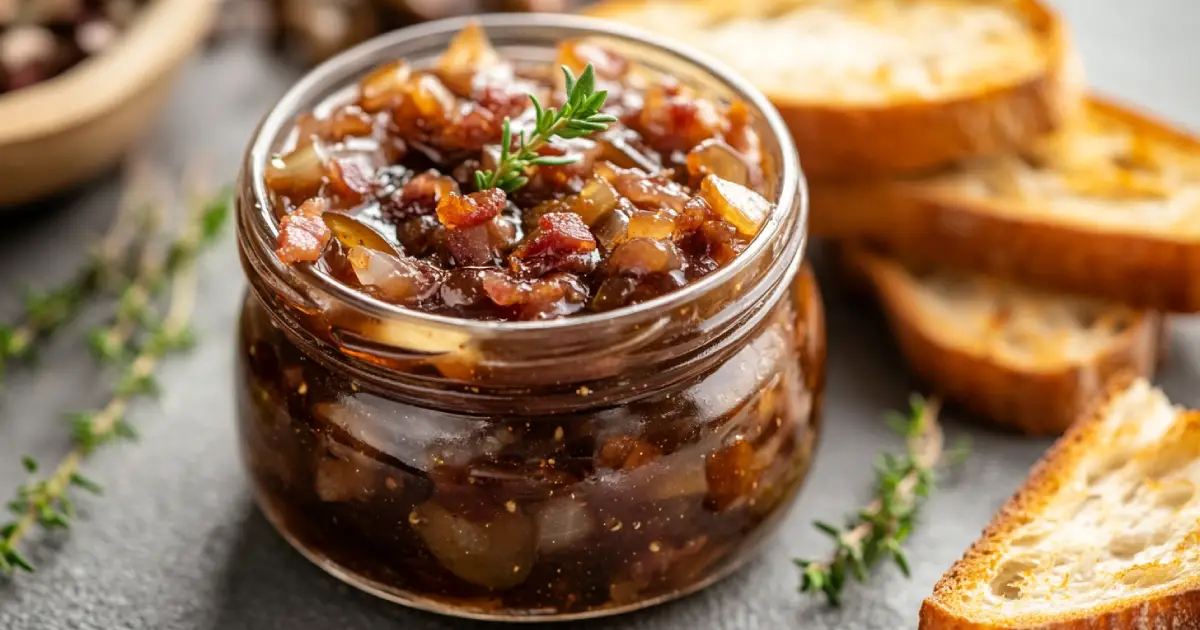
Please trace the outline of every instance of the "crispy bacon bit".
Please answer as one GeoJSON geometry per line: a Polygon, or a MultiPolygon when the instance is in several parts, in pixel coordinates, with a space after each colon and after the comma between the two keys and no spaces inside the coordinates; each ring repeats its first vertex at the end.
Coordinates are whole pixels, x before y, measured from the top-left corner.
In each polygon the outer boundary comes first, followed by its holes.
{"type": "Polygon", "coordinates": [[[439,200],[436,208],[438,219],[443,225],[452,230],[472,227],[480,225],[499,215],[505,206],[507,198],[503,190],[495,188],[473,193],[464,196],[454,191],[439,200]]]}
{"type": "Polygon", "coordinates": [[[474,98],[482,108],[489,111],[501,120],[505,117],[515,119],[523,113],[530,105],[528,86],[507,84],[490,83],[481,86],[475,90],[474,98]]]}
{"type": "Polygon", "coordinates": [[[456,229],[445,229],[446,246],[455,264],[459,266],[478,266],[498,264],[504,252],[510,248],[516,236],[516,229],[510,222],[498,216],[482,224],[456,229]]]}
{"type": "Polygon", "coordinates": [[[528,241],[512,255],[518,258],[528,258],[590,252],[596,249],[597,244],[592,234],[579,215],[569,212],[558,212],[543,215],[539,220],[538,228],[528,241]]]}
{"type": "Polygon", "coordinates": [[[314,198],[306,201],[294,212],[283,217],[280,224],[280,230],[277,240],[276,254],[284,264],[293,264],[299,262],[313,262],[319,259],[332,234],[321,217],[327,209],[327,201],[322,198],[314,198]]]}
{"type": "Polygon", "coordinates": [[[366,155],[352,155],[345,157],[339,157],[331,159],[328,165],[329,175],[329,183],[333,193],[345,201],[347,205],[353,206],[362,202],[366,194],[372,190],[375,171],[374,165],[366,155]]]}
{"type": "Polygon", "coordinates": [[[553,318],[577,312],[586,305],[588,294],[586,286],[573,274],[559,273],[535,280],[518,280],[499,270],[485,272],[482,285],[485,292],[494,303],[500,306],[514,308],[519,319],[525,320],[553,318]]]}
{"type": "Polygon", "coordinates": [[[699,230],[705,221],[715,218],[709,205],[702,197],[697,196],[689,199],[684,205],[682,210],[675,218],[677,237],[684,237],[699,230]]]}
{"type": "Polygon", "coordinates": [[[728,123],[722,116],[713,102],[682,90],[675,95],[660,87],[654,87],[647,94],[645,105],[638,119],[640,130],[652,143],[668,150],[686,152],[704,140],[719,135],[726,130],[728,123]]]}
{"type": "Polygon", "coordinates": [[[736,229],[727,222],[711,220],[705,222],[700,228],[697,235],[704,247],[706,255],[718,265],[723,265],[733,260],[745,247],[745,241],[739,237],[736,229]]]}
{"type": "Polygon", "coordinates": [[[452,178],[441,175],[435,170],[429,170],[415,176],[402,187],[381,200],[381,208],[386,218],[393,222],[398,223],[413,217],[433,214],[442,198],[459,192],[458,184],[452,178]]]}
{"type": "Polygon", "coordinates": [[[457,152],[477,152],[482,150],[485,145],[498,141],[502,135],[503,118],[477,104],[468,104],[463,106],[455,117],[429,139],[432,144],[444,151],[457,152]]]}

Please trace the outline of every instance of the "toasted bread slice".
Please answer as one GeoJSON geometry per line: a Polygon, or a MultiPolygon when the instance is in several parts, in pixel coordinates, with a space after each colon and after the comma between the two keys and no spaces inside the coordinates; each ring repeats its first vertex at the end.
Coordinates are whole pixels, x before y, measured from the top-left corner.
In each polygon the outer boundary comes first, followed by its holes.
{"type": "Polygon", "coordinates": [[[1105,399],[1050,450],[1015,497],[998,514],[980,538],[939,582],[921,609],[920,630],[973,630],[1036,629],[1042,630],[1131,629],[1191,630],[1200,627],[1200,472],[1200,412],[1174,408],[1165,395],[1141,379],[1118,379],[1105,399]]]}
{"type": "Polygon", "coordinates": [[[978,274],[907,267],[852,246],[843,250],[843,261],[849,273],[868,282],[878,296],[900,348],[916,374],[949,399],[998,423],[1032,435],[1060,435],[1102,392],[1106,382],[1116,374],[1129,371],[1146,377],[1153,373],[1159,348],[1161,319],[1157,314],[1096,300],[1042,292],[978,274]]]}
{"type": "Polygon", "coordinates": [[[753,82],[771,98],[796,138],[803,166],[809,178],[822,179],[905,172],[939,166],[958,159],[1015,150],[1055,128],[1080,108],[1083,74],[1060,18],[1035,0],[764,0],[733,2],[722,0],[603,0],[587,12],[649,29],[707,51],[753,82]]]}
{"type": "Polygon", "coordinates": [[[1083,116],[1025,153],[972,161],[927,177],[833,185],[813,185],[811,225],[814,235],[867,241],[901,257],[969,268],[1057,290],[1108,298],[1155,310],[1200,312],[1200,148],[1200,139],[1106,101],[1093,98],[1083,116]]]}

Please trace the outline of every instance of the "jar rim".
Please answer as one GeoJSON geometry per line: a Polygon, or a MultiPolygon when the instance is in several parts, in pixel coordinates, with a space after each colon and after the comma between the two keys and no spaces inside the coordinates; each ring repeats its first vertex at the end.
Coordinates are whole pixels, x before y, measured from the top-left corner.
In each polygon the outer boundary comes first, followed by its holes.
{"type": "Polygon", "coordinates": [[[298,107],[315,92],[346,74],[345,69],[411,40],[452,36],[473,21],[486,30],[522,27],[552,28],[573,31],[579,36],[606,36],[654,49],[688,63],[717,80],[757,111],[778,145],[780,182],[774,210],[749,246],[729,264],[684,287],[649,300],[609,311],[530,321],[499,321],[470,319],[430,313],[384,302],[343,284],[309,265],[295,266],[291,271],[305,282],[315,286],[333,298],[381,318],[430,325],[455,327],[465,332],[487,334],[550,332],[626,321],[679,308],[732,280],[752,261],[766,254],[775,238],[794,236],[783,231],[785,226],[798,225],[801,239],[806,235],[809,200],[808,189],[790,131],[775,107],[760,90],[717,59],[699,50],[634,27],[610,21],[576,15],[541,13],[499,13],[441,19],[399,29],[365,41],[323,62],[291,87],[269,112],[256,131],[247,156],[247,173],[257,215],[249,223],[260,243],[274,243],[279,229],[265,183],[265,171],[279,136],[291,126],[298,107]]]}

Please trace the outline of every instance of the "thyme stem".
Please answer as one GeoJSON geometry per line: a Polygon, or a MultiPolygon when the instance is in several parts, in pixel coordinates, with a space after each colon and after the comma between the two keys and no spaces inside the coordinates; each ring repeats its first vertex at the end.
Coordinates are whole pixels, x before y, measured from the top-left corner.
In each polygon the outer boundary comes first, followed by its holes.
{"type": "Polygon", "coordinates": [[[137,153],[127,165],[125,186],[114,220],[84,266],[71,278],[55,288],[40,292],[30,292],[25,299],[25,307],[19,321],[14,324],[0,325],[0,379],[9,362],[27,360],[33,357],[38,342],[49,338],[76,317],[93,297],[111,289],[123,275],[123,268],[129,251],[148,238],[145,230],[134,228],[135,218],[145,203],[149,169],[148,161],[143,154],[137,153]]]}
{"type": "Polygon", "coordinates": [[[877,475],[876,498],[854,516],[845,529],[822,522],[815,523],[816,527],[834,540],[837,549],[827,560],[795,560],[802,571],[801,592],[821,592],[831,605],[837,606],[848,575],[865,582],[870,568],[883,558],[890,557],[907,577],[909,573],[908,561],[902,547],[914,524],[916,514],[921,502],[934,488],[934,473],[944,460],[944,434],[937,420],[940,404],[936,399],[927,401],[914,395],[909,416],[893,419],[893,425],[906,439],[906,453],[900,457],[890,454],[884,455],[876,464],[877,475]]]}
{"type": "MultiPolygon", "coordinates": [[[[152,374],[160,361],[169,354],[190,348],[194,339],[189,324],[195,305],[197,282],[195,260],[201,246],[216,236],[227,212],[227,205],[193,196],[188,220],[170,251],[174,256],[164,265],[171,292],[166,316],[156,325],[144,324],[148,329],[147,340],[125,366],[107,403],[98,412],[75,414],[72,426],[75,445],[46,479],[29,481],[17,490],[16,498],[7,505],[17,519],[0,528],[0,572],[9,573],[17,569],[32,571],[34,567],[20,554],[19,547],[36,524],[48,529],[67,528],[74,513],[68,490],[77,487],[97,494],[101,490],[97,484],[79,474],[80,465],[98,446],[118,438],[132,438],[137,435],[124,417],[133,398],[157,392],[152,374]]],[[[37,472],[38,463],[27,456],[24,466],[31,475],[37,472]]]]}
{"type": "Polygon", "coordinates": [[[525,170],[534,166],[566,165],[577,161],[577,156],[542,156],[537,152],[554,137],[579,138],[607,129],[607,124],[618,120],[613,116],[601,113],[608,92],[595,89],[595,70],[589,63],[577,79],[567,66],[562,66],[566,84],[566,100],[560,109],[544,108],[534,95],[528,95],[534,109],[534,128],[527,138],[525,130],[520,131],[514,144],[510,118],[503,121],[500,153],[495,171],[475,171],[476,186],[480,191],[497,187],[511,193],[529,181],[524,175],[525,170]]]}

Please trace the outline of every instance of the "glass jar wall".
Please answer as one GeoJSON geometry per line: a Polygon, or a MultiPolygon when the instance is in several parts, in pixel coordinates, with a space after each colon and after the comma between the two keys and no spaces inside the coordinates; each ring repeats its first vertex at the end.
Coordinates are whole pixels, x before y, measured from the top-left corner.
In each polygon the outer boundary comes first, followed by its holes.
{"type": "Polygon", "coordinates": [[[563,16],[488,16],[482,21],[502,54],[532,61],[553,59],[555,43],[566,37],[604,36],[632,58],[719,96],[738,97],[756,109],[770,167],[763,191],[778,207],[749,248],[729,266],[672,294],[613,312],[536,322],[469,321],[404,310],[356,293],[311,268],[281,265],[271,254],[277,227],[261,177],[265,162],[288,141],[288,121],[298,112],[312,109],[381,61],[404,56],[417,65],[436,57],[463,22],[431,23],[375,40],[320,67],[291,92],[263,124],[244,164],[238,200],[240,249],[250,288],[242,314],[237,348],[240,434],[246,465],[263,511],[294,546],[331,573],[363,589],[407,605],[466,617],[561,619],[603,615],[641,607],[697,590],[737,568],[784,515],[808,471],[816,439],[824,370],[824,327],[819,291],[803,263],[805,196],[794,150],[774,110],[745,83],[678,50],[595,21],[563,16]]]}

